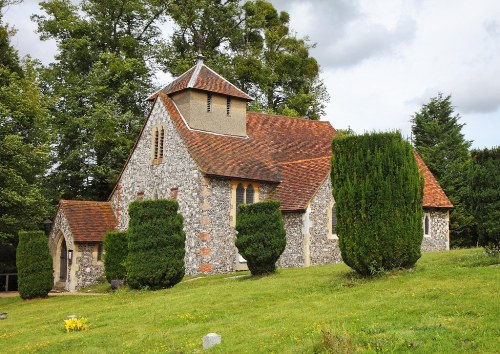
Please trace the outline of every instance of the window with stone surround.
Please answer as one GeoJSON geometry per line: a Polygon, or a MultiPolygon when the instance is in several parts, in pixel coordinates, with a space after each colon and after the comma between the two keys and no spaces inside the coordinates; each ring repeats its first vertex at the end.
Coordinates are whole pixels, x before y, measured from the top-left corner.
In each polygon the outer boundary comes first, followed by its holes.
{"type": "Polygon", "coordinates": [[[102,261],[103,247],[102,243],[99,243],[97,246],[97,261],[102,261]]]}
{"type": "Polygon", "coordinates": [[[163,162],[164,154],[165,141],[166,129],[163,124],[158,124],[153,126],[152,131],[151,156],[152,154],[152,164],[158,164],[163,162]]]}
{"type": "Polygon", "coordinates": [[[333,201],[331,201],[329,206],[328,213],[328,239],[338,239],[337,228],[337,218],[336,203],[333,201]]]}
{"type": "Polygon", "coordinates": [[[430,214],[428,213],[424,213],[423,219],[423,223],[424,237],[428,237],[432,236],[430,234],[431,221],[430,214]]]}
{"type": "Polygon", "coordinates": [[[236,216],[239,204],[251,204],[259,201],[259,185],[254,182],[232,181],[232,193],[231,216],[231,226],[235,227],[236,221],[236,216]]]}

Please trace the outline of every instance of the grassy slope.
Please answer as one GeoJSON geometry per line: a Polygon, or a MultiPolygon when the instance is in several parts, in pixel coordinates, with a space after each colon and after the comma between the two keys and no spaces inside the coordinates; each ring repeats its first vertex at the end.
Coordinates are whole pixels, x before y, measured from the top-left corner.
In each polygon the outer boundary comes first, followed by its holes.
{"type": "Polygon", "coordinates": [[[222,334],[222,344],[206,352],[217,353],[308,353],[327,350],[400,352],[406,350],[419,353],[472,352],[497,352],[500,347],[499,319],[500,315],[500,267],[490,265],[499,261],[486,257],[478,249],[426,254],[421,258],[414,272],[400,271],[369,280],[357,279],[345,265],[332,265],[298,269],[281,270],[276,275],[260,278],[243,278],[228,280],[221,276],[213,276],[179,284],[172,289],[154,292],[121,291],[107,296],[70,296],[28,301],[17,299],[0,299],[0,312],[9,312],[8,319],[0,322],[0,351],[4,353],[37,351],[50,353],[67,351],[97,353],[104,352],[200,352],[202,336],[210,332],[222,334]],[[72,313],[88,318],[91,328],[88,332],[65,333],[63,319],[72,313]]]}

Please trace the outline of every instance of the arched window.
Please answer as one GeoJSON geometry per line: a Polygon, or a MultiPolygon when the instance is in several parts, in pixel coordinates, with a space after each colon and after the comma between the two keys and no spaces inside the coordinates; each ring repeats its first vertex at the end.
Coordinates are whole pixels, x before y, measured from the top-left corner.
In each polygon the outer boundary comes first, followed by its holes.
{"type": "Polygon", "coordinates": [[[240,183],[239,183],[236,189],[236,211],[238,211],[238,207],[239,205],[244,203],[245,202],[244,199],[245,190],[242,184],[240,183]]]}
{"type": "Polygon", "coordinates": [[[158,149],[159,133],[158,128],[155,128],[154,131],[154,159],[157,159],[158,157],[158,149]]]}
{"type": "Polygon", "coordinates": [[[424,236],[430,236],[430,219],[429,214],[426,213],[424,217],[424,236]]]}
{"type": "Polygon", "coordinates": [[[159,147],[159,158],[163,158],[164,152],[164,143],[165,131],[163,125],[161,128],[160,140],[159,147]]]}
{"type": "Polygon", "coordinates": [[[254,189],[252,185],[253,184],[249,184],[246,189],[246,204],[253,204],[254,202],[254,189]]]}
{"type": "Polygon", "coordinates": [[[332,234],[335,235],[337,234],[337,228],[336,230],[337,223],[336,206],[336,204],[333,204],[332,209],[332,218],[331,223],[332,221],[332,234]]]}

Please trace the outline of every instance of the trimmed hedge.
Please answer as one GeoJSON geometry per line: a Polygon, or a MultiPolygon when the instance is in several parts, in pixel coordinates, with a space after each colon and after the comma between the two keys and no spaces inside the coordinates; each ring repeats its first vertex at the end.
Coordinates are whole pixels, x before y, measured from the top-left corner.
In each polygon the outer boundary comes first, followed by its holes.
{"type": "Polygon", "coordinates": [[[423,178],[419,173],[412,146],[401,138],[400,133],[391,132],[387,133],[369,133],[358,136],[346,136],[334,138],[332,142],[332,190],[336,202],[337,220],[337,232],[339,236],[339,245],[344,262],[359,273],[367,275],[390,269],[412,267],[421,256],[420,248],[423,236],[422,219],[423,178]]]}
{"type": "Polygon", "coordinates": [[[21,298],[28,299],[42,297],[47,297],[53,286],[53,277],[52,258],[49,251],[48,240],[43,231],[19,231],[19,243],[16,252],[16,262],[18,273],[18,288],[21,298]]]}
{"type": "Polygon", "coordinates": [[[126,276],[126,271],[125,262],[128,255],[128,241],[126,232],[114,231],[110,231],[104,236],[103,245],[105,251],[104,260],[105,276],[109,283],[112,280],[124,280],[126,276]]]}
{"type": "Polygon", "coordinates": [[[185,246],[185,234],[183,230],[183,216],[177,213],[179,204],[173,200],[146,200],[132,202],[129,206],[129,215],[128,244],[129,252],[126,263],[127,275],[126,279],[129,286],[136,289],[148,287],[153,290],[171,287],[181,281],[185,272],[184,264],[185,246]]]}
{"type": "Polygon", "coordinates": [[[282,217],[279,201],[266,201],[253,204],[244,204],[239,206],[239,211],[237,215],[236,224],[237,235],[236,244],[240,254],[246,259],[248,267],[253,275],[260,275],[275,272],[276,268],[276,263],[286,247],[286,234],[282,217]]]}

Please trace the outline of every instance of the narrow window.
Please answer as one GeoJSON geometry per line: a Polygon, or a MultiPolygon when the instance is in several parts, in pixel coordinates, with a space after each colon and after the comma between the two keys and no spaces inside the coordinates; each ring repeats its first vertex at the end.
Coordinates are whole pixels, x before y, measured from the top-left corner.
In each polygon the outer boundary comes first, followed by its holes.
{"type": "Polygon", "coordinates": [[[230,116],[231,104],[231,97],[229,96],[227,96],[226,110],[227,116],[230,116]]]}
{"type": "Polygon", "coordinates": [[[97,260],[100,261],[102,260],[103,247],[102,243],[99,243],[98,245],[97,256],[97,260]]]}
{"type": "Polygon", "coordinates": [[[160,158],[163,158],[164,154],[164,143],[165,131],[163,125],[161,128],[160,140],[159,155],[160,158]]]}
{"type": "Polygon", "coordinates": [[[158,157],[158,148],[159,132],[157,128],[155,128],[154,133],[154,159],[157,159],[158,157]]]}
{"type": "Polygon", "coordinates": [[[211,112],[212,108],[212,95],[213,94],[209,93],[207,95],[207,112],[211,112]]]}
{"type": "Polygon", "coordinates": [[[239,183],[236,189],[236,210],[238,213],[238,207],[239,205],[244,203],[244,197],[245,191],[243,185],[240,183],[239,183]]]}
{"type": "Polygon", "coordinates": [[[428,214],[425,214],[424,219],[424,236],[430,236],[430,218],[428,214]]]}
{"type": "Polygon", "coordinates": [[[337,233],[336,227],[337,225],[336,206],[335,203],[334,205],[333,203],[332,210],[332,235],[336,235],[337,233]]]}
{"type": "Polygon", "coordinates": [[[246,193],[246,204],[253,204],[254,202],[254,189],[251,183],[247,186],[246,193]]]}

